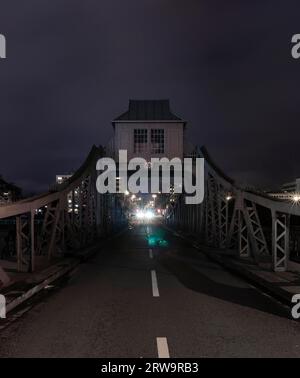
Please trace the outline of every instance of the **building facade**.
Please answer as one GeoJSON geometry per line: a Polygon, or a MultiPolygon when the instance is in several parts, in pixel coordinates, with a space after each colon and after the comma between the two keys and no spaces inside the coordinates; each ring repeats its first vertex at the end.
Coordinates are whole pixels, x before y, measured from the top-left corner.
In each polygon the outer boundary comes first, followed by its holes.
{"type": "Polygon", "coordinates": [[[114,135],[112,148],[114,157],[118,161],[118,150],[127,150],[129,159],[136,157],[141,157],[149,161],[153,157],[166,157],[170,159],[176,157],[183,158],[184,154],[184,135],[186,122],[175,114],[171,112],[169,100],[130,100],[128,110],[124,113],[113,120],[114,135]]]}

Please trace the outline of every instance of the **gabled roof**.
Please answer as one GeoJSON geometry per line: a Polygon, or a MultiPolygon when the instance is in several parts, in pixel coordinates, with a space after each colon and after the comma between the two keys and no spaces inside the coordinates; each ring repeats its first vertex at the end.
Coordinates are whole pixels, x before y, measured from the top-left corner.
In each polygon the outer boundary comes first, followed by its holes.
{"type": "Polygon", "coordinates": [[[113,120],[113,124],[119,121],[178,121],[185,122],[170,111],[170,107],[169,100],[129,100],[129,110],[113,120]]]}

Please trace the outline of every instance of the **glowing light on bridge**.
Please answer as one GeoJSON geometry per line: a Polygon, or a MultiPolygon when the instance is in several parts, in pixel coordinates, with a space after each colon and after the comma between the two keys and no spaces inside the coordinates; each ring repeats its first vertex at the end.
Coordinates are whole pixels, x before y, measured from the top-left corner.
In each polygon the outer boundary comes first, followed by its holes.
{"type": "Polygon", "coordinates": [[[300,201],[300,194],[296,194],[293,196],[293,200],[295,203],[299,203],[300,201]]]}

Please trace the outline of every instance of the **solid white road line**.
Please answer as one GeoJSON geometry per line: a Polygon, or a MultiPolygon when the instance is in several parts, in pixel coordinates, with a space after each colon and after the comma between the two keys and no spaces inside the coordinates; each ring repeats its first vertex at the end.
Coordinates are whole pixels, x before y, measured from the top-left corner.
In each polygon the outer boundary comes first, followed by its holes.
{"type": "Polygon", "coordinates": [[[157,279],[156,272],[155,270],[151,270],[152,286],[153,295],[154,297],[158,297],[160,296],[159,293],[157,279]]]}
{"type": "Polygon", "coordinates": [[[167,338],[165,337],[157,337],[157,344],[158,354],[158,358],[170,358],[169,350],[168,345],[167,338]]]}
{"type": "Polygon", "coordinates": [[[153,253],[152,249],[149,249],[149,255],[150,259],[153,259],[153,253]]]}

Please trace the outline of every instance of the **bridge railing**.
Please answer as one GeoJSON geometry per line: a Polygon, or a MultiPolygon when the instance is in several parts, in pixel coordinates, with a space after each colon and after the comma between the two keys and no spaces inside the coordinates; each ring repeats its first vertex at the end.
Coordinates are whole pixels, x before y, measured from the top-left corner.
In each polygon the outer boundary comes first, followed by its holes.
{"type": "Polygon", "coordinates": [[[117,196],[108,194],[99,194],[96,189],[96,161],[103,156],[103,150],[94,146],[83,164],[73,176],[62,184],[58,185],[47,193],[13,203],[9,205],[0,207],[0,268],[3,261],[10,261],[18,271],[34,271],[36,266],[36,260],[39,256],[50,260],[56,257],[62,257],[93,244],[99,238],[104,237],[125,225],[126,219],[121,202],[117,196]]]}
{"type": "Polygon", "coordinates": [[[185,205],[183,195],[174,196],[169,204],[166,219],[169,225],[175,228],[184,230],[189,233],[195,235],[201,243],[221,249],[228,249],[234,251],[238,257],[252,259],[259,264],[268,262],[274,271],[286,271],[289,267],[291,250],[294,256],[300,256],[300,239],[298,234],[300,219],[300,206],[286,201],[272,198],[266,195],[245,190],[238,186],[232,179],[225,175],[222,171],[212,160],[205,148],[200,148],[197,156],[205,158],[205,198],[203,203],[199,205],[185,205]]]}

